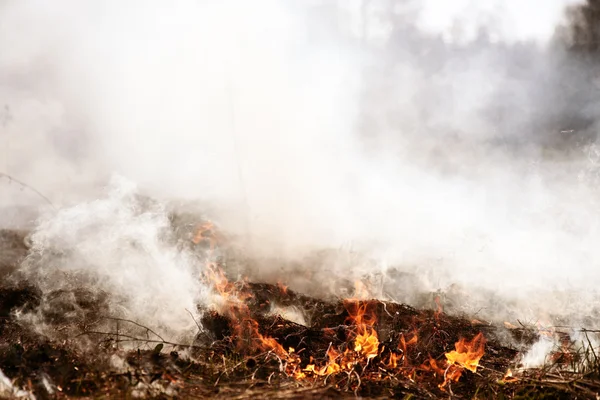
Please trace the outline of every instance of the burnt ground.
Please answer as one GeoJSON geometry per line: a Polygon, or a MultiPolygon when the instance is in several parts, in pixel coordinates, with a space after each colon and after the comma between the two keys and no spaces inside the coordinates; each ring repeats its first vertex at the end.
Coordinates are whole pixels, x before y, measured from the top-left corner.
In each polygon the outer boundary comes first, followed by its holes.
{"type": "Polygon", "coordinates": [[[105,317],[107,297],[84,288],[69,292],[42,293],[38,288],[15,278],[14,270],[27,252],[25,232],[0,231],[0,360],[0,369],[17,387],[34,394],[39,399],[51,398],[144,397],[155,398],[283,398],[287,399],[360,397],[413,399],[442,398],[564,398],[595,399],[600,391],[600,378],[594,353],[584,353],[567,346],[554,354],[553,364],[545,368],[515,373],[513,377],[506,377],[507,369],[518,367],[520,351],[537,340],[540,332],[530,327],[503,327],[461,316],[451,316],[437,310],[419,310],[406,305],[372,300],[355,301],[326,301],[297,293],[277,285],[237,282],[231,287],[246,300],[233,303],[231,311],[203,310],[202,327],[193,343],[183,344],[164,341],[159,333],[130,321],[105,317]],[[357,333],[351,317],[352,304],[363,306],[368,314],[375,316],[374,326],[379,340],[377,355],[369,360],[363,359],[342,371],[319,375],[309,370],[308,365],[327,366],[329,348],[356,358],[352,346],[357,333]],[[475,373],[464,369],[459,379],[445,384],[445,353],[455,350],[455,343],[462,338],[470,340],[480,333],[486,338],[485,352],[475,373]],[[310,318],[304,326],[270,312],[273,304],[295,307],[310,318]],[[53,332],[52,338],[39,332],[21,316],[28,311],[35,312],[53,332]],[[275,339],[284,351],[264,345],[260,337],[275,339]],[[397,365],[391,366],[392,353],[399,360],[397,365]]]}

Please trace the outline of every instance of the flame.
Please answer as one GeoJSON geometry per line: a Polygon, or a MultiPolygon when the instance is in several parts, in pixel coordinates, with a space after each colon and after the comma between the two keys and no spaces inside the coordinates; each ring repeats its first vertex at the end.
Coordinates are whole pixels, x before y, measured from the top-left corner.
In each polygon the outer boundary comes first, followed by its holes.
{"type": "Polygon", "coordinates": [[[369,360],[377,356],[379,348],[379,341],[377,333],[374,327],[376,320],[375,312],[371,309],[373,304],[370,302],[361,302],[354,300],[347,300],[344,302],[349,315],[348,319],[356,328],[356,336],[354,339],[354,351],[361,353],[369,360]]]}
{"type": "Polygon", "coordinates": [[[480,360],[484,354],[486,341],[482,333],[480,332],[469,342],[462,338],[457,342],[455,344],[455,350],[445,354],[446,357],[449,363],[456,364],[473,372],[476,372],[480,360]]]}
{"type": "MultiPolygon", "coordinates": [[[[231,325],[237,344],[238,350],[251,352],[270,351],[283,358],[289,359],[289,353],[273,338],[261,334],[258,329],[259,323],[251,317],[250,310],[244,301],[254,296],[249,291],[239,290],[236,285],[229,281],[220,267],[209,258],[204,273],[204,277],[207,282],[212,285],[215,291],[222,299],[225,312],[230,315],[231,325]]],[[[209,256],[213,255],[217,242],[214,230],[214,225],[211,221],[200,225],[196,234],[192,241],[197,244],[204,240],[208,240],[210,244],[209,256]]],[[[290,359],[295,359],[296,355],[290,359]]]]}
{"type": "Polygon", "coordinates": [[[226,300],[233,296],[237,295],[237,290],[234,284],[229,281],[225,275],[222,269],[211,263],[209,263],[206,268],[205,275],[206,280],[212,285],[218,294],[219,294],[226,300]]]}
{"type": "Polygon", "coordinates": [[[394,353],[390,353],[390,356],[386,364],[385,364],[387,368],[392,369],[397,369],[398,365],[398,359],[402,357],[394,353]]]}
{"type": "Polygon", "coordinates": [[[277,286],[281,292],[281,294],[286,295],[288,294],[288,287],[281,282],[277,282],[277,286]]]}
{"type": "Polygon", "coordinates": [[[399,345],[399,349],[404,353],[406,353],[407,349],[407,347],[416,344],[418,340],[418,335],[416,331],[414,331],[412,336],[410,340],[408,341],[405,340],[404,334],[400,334],[399,345]]]}
{"type": "Polygon", "coordinates": [[[540,336],[544,336],[548,338],[553,338],[555,334],[555,329],[550,322],[542,321],[538,321],[536,324],[537,330],[538,328],[538,333],[540,336]]]}
{"type": "Polygon", "coordinates": [[[427,371],[432,371],[436,374],[442,377],[445,375],[445,368],[442,368],[444,367],[438,365],[438,363],[436,359],[430,357],[429,360],[424,363],[421,367],[423,369],[427,371]]]}
{"type": "Polygon", "coordinates": [[[449,365],[445,371],[444,376],[444,382],[438,386],[442,389],[451,382],[458,382],[461,376],[462,376],[463,368],[459,366],[455,365],[449,365]]]}
{"type": "MultiPolygon", "coordinates": [[[[357,365],[366,366],[385,350],[379,340],[378,332],[375,328],[377,321],[376,306],[379,302],[359,300],[370,296],[364,283],[360,281],[355,282],[355,298],[343,301],[348,314],[346,324],[352,326],[347,344],[340,349],[330,345],[325,355],[326,362],[316,362],[312,358],[305,368],[300,367],[302,360],[293,347],[286,349],[275,339],[259,332],[259,322],[252,318],[252,314],[245,301],[254,295],[246,287],[243,282],[238,284],[230,282],[216,260],[212,257],[218,243],[213,223],[209,222],[200,225],[193,239],[194,244],[206,241],[210,242],[209,256],[203,278],[212,286],[215,293],[219,295],[220,306],[229,317],[232,335],[238,350],[243,353],[255,353],[268,352],[279,357],[284,372],[297,380],[315,379],[342,372],[354,371],[357,365]]],[[[458,381],[465,368],[475,373],[484,353],[485,339],[480,332],[470,342],[463,338],[454,344],[456,349],[445,354],[445,360],[439,361],[433,358],[421,365],[421,370],[430,371],[445,380],[438,386],[442,389],[451,382],[458,381]]],[[[416,330],[411,333],[399,335],[397,348],[389,351],[379,366],[380,372],[383,367],[406,376],[410,379],[415,379],[418,367],[411,366],[408,353],[418,342],[418,334],[416,330]]],[[[439,295],[435,299],[438,308],[434,315],[438,321],[443,310],[439,295]]],[[[336,330],[324,327],[324,334],[336,337],[336,330]]],[[[288,287],[279,281],[278,286],[282,294],[287,294],[288,287]]],[[[372,373],[373,379],[383,379],[381,374],[372,373]]],[[[508,371],[505,380],[511,379],[508,371]]]]}
{"type": "Polygon", "coordinates": [[[560,344],[560,348],[556,351],[550,353],[550,358],[553,363],[562,364],[568,364],[572,363],[575,359],[575,354],[573,353],[572,344],[568,338],[563,338],[560,344]]]}
{"type": "Polygon", "coordinates": [[[367,287],[361,280],[357,280],[354,284],[354,298],[357,299],[362,299],[364,300],[369,298],[370,296],[371,298],[370,293],[367,287]]]}
{"type": "Polygon", "coordinates": [[[445,354],[446,360],[444,365],[439,362],[431,356],[428,361],[421,365],[421,369],[427,371],[431,371],[445,380],[437,386],[443,390],[451,382],[458,382],[465,368],[475,373],[480,360],[484,353],[485,343],[485,339],[482,333],[478,333],[471,341],[461,338],[455,345],[455,350],[445,354]]]}
{"type": "Polygon", "coordinates": [[[338,372],[342,370],[342,366],[336,361],[343,356],[340,353],[332,347],[330,347],[327,352],[328,361],[326,365],[321,368],[317,368],[314,364],[310,364],[302,371],[312,373],[319,376],[325,376],[333,374],[338,372]]]}
{"type": "Polygon", "coordinates": [[[238,307],[230,311],[241,318],[238,323],[234,323],[232,327],[234,331],[234,334],[237,339],[237,346],[239,351],[246,351],[254,353],[259,352],[270,351],[279,356],[287,358],[288,352],[273,338],[260,334],[258,327],[258,322],[250,317],[248,307],[238,307]]]}
{"type": "Polygon", "coordinates": [[[403,365],[405,368],[410,366],[409,363],[407,356],[408,347],[417,344],[418,340],[418,335],[416,331],[414,331],[411,338],[407,341],[404,334],[401,334],[399,340],[398,346],[398,350],[402,352],[402,355],[403,365]]]}
{"type": "Polygon", "coordinates": [[[441,302],[440,295],[436,296],[434,300],[437,306],[437,309],[434,314],[434,318],[438,321],[440,316],[443,312],[443,308],[441,302]]]}
{"type": "Polygon", "coordinates": [[[196,233],[192,240],[193,243],[198,244],[204,240],[208,240],[210,244],[210,249],[213,251],[217,243],[216,238],[214,232],[215,227],[213,223],[209,221],[200,224],[197,229],[196,233]]]}
{"type": "Polygon", "coordinates": [[[501,380],[501,382],[506,383],[516,382],[520,379],[515,377],[514,378],[512,370],[509,367],[506,372],[504,376],[501,380]]]}
{"type": "Polygon", "coordinates": [[[325,327],[323,330],[324,335],[330,336],[334,336],[336,335],[336,331],[334,329],[325,327]]]}
{"type": "Polygon", "coordinates": [[[376,331],[371,331],[373,332],[360,334],[355,338],[355,345],[354,350],[357,352],[361,352],[369,359],[376,357],[378,354],[379,341],[377,336],[376,331]]]}
{"type": "Polygon", "coordinates": [[[452,382],[457,382],[462,375],[463,369],[460,365],[450,364],[445,360],[445,365],[439,365],[444,361],[440,361],[440,363],[435,359],[430,357],[428,361],[421,366],[421,369],[428,371],[432,371],[436,375],[444,378],[444,381],[437,386],[444,391],[445,386],[452,382]]]}
{"type": "MultiPolygon", "coordinates": [[[[304,379],[310,374],[317,376],[327,376],[342,371],[349,371],[354,369],[356,365],[362,362],[367,363],[379,354],[379,341],[377,333],[374,327],[376,320],[374,306],[375,302],[363,302],[354,299],[350,300],[345,300],[344,303],[349,315],[347,319],[348,323],[354,326],[355,330],[353,340],[353,347],[347,349],[342,353],[331,345],[326,354],[328,360],[323,366],[319,367],[314,363],[309,364],[301,373],[294,375],[300,379],[304,379]]],[[[397,364],[397,355],[392,355],[387,363],[395,368],[397,364]]],[[[335,331],[329,329],[328,333],[335,334],[335,331]]]]}

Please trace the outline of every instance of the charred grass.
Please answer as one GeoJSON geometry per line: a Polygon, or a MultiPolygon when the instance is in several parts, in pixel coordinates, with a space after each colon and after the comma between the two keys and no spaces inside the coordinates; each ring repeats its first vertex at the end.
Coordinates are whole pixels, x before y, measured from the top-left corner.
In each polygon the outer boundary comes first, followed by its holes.
{"type": "Polygon", "coordinates": [[[260,337],[274,339],[287,353],[252,345],[258,338],[252,332],[240,338],[238,325],[243,322],[238,315],[212,309],[203,309],[198,333],[191,343],[180,343],[164,340],[159,332],[130,320],[111,317],[108,313],[107,297],[84,288],[43,294],[38,288],[27,283],[6,279],[0,287],[0,368],[14,386],[32,393],[38,398],[208,398],[264,398],[287,399],[360,397],[365,398],[432,399],[442,398],[557,399],[596,399],[600,390],[600,361],[592,339],[596,332],[581,331],[582,340],[575,341],[565,334],[562,346],[556,350],[544,368],[519,370],[519,357],[541,334],[533,327],[523,326],[507,328],[463,316],[448,315],[438,310],[415,309],[407,305],[375,300],[358,301],[375,317],[374,327],[378,336],[377,355],[336,372],[324,374],[314,373],[331,362],[327,354],[330,349],[349,354],[354,351],[353,343],[357,333],[346,302],[342,300],[324,300],[296,293],[280,286],[263,283],[237,282],[238,290],[251,294],[243,300],[247,315],[242,316],[254,322],[260,337]],[[445,354],[455,349],[456,343],[462,339],[470,340],[480,333],[486,338],[485,351],[474,373],[465,369],[458,380],[445,383],[447,370],[445,354]],[[272,311],[275,304],[280,308],[293,307],[308,317],[306,324],[298,324],[272,311]],[[41,330],[22,316],[35,312],[46,327],[41,330]],[[285,355],[292,349],[293,357],[285,355]],[[392,354],[397,364],[391,364],[392,354]]]}

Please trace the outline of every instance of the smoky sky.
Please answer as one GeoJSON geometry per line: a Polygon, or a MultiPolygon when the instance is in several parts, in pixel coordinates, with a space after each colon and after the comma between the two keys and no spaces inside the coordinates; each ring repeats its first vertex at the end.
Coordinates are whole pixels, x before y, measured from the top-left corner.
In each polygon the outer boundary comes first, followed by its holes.
{"type": "MultiPolygon", "coordinates": [[[[168,276],[157,255],[169,247],[159,240],[165,217],[159,209],[140,221],[128,197],[108,182],[114,174],[125,187],[166,202],[178,200],[215,208],[213,219],[226,231],[249,238],[245,255],[281,260],[262,264],[252,279],[274,279],[300,269],[322,293],[334,280],[352,280],[394,268],[420,277],[412,286],[388,287],[397,300],[408,300],[414,292],[457,286],[482,288],[469,304],[486,306],[489,313],[511,312],[536,314],[541,308],[563,314],[592,312],[596,304],[592,282],[597,270],[599,226],[597,192],[598,163],[595,144],[598,115],[595,45],[595,1],[579,6],[572,2],[507,2],[277,1],[181,1],[174,5],[160,1],[96,2],[23,0],[0,2],[0,101],[11,118],[2,127],[0,167],[46,194],[64,213],[51,214],[36,196],[13,185],[2,187],[1,204],[39,206],[44,216],[35,232],[40,243],[59,243],[60,236],[73,239],[67,243],[95,255],[85,275],[121,287],[120,272],[131,278],[147,255],[114,252],[136,235],[156,251],[152,269],[157,277],[168,276]],[[305,255],[324,249],[350,249],[363,257],[331,257],[308,263],[305,255]],[[104,245],[111,252],[105,268],[95,249],[104,245]],[[124,216],[120,225],[110,226],[110,215],[124,216]],[[66,232],[73,226],[83,227],[76,238],[66,232]],[[140,261],[132,271],[122,262],[129,259],[140,261]],[[85,235],[89,226],[103,227],[93,234],[85,235]],[[489,305],[490,290],[498,300],[489,305]]],[[[168,267],[183,281],[194,279],[177,262],[179,256],[170,252],[168,267]]],[[[157,284],[140,298],[167,298],[170,289],[157,284]]],[[[195,287],[189,286],[181,304],[193,304],[195,287]]]]}

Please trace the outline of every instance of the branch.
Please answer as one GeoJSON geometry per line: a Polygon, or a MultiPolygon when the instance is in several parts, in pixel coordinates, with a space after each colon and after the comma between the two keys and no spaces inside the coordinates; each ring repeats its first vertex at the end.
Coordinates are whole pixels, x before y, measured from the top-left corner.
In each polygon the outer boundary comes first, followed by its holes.
{"type": "Polygon", "coordinates": [[[0,172],[0,177],[4,177],[8,179],[10,183],[11,182],[14,182],[13,181],[22,186],[32,191],[47,202],[56,212],[58,210],[57,209],[51,201],[44,195],[39,191],[31,186],[17,179],[6,173],[2,172],[0,172]]]}
{"type": "Polygon", "coordinates": [[[166,343],[163,337],[162,337],[154,331],[151,329],[134,321],[127,319],[105,316],[104,318],[117,321],[127,322],[135,325],[146,330],[147,331],[153,334],[164,342],[166,343]]]}

